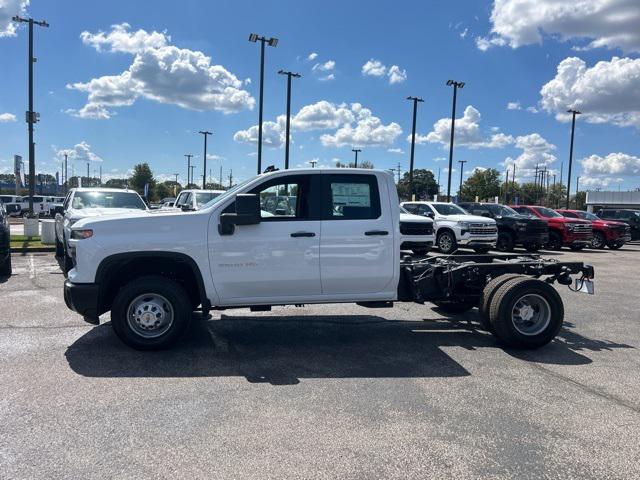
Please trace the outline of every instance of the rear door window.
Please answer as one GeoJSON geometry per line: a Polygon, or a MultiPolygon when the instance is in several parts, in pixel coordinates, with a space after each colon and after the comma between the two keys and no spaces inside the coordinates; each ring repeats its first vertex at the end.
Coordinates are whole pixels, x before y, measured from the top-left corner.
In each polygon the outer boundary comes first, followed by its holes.
{"type": "Polygon", "coordinates": [[[324,185],[323,205],[322,218],[328,220],[355,220],[376,219],[380,217],[381,210],[377,179],[376,175],[342,174],[323,175],[324,185]]]}

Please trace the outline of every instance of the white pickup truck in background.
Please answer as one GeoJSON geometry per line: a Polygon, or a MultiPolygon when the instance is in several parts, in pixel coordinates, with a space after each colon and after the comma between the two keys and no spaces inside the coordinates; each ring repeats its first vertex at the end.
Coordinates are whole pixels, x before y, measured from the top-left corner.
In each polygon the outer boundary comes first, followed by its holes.
{"type": "Polygon", "coordinates": [[[554,281],[566,285],[572,283],[571,274],[581,273],[583,284],[593,277],[593,269],[579,262],[569,263],[542,260],[538,257],[503,255],[500,259],[487,255],[416,258],[401,254],[400,212],[396,187],[389,172],[360,169],[304,169],[269,172],[242,182],[193,212],[142,212],[82,219],[70,226],[70,237],[75,245],[75,266],[69,273],[63,292],[68,307],[83,315],[89,323],[98,324],[100,315],[110,310],[112,326],[121,340],[131,347],[142,349],[161,349],[175,343],[188,326],[194,311],[246,307],[256,310],[270,310],[271,306],[354,302],[366,307],[391,307],[395,301],[432,302],[447,312],[462,312],[478,306],[484,327],[513,347],[535,348],[550,342],[561,328],[563,319],[562,299],[551,285],[554,281]],[[294,197],[295,208],[270,213],[260,208],[268,196],[294,197]]]}

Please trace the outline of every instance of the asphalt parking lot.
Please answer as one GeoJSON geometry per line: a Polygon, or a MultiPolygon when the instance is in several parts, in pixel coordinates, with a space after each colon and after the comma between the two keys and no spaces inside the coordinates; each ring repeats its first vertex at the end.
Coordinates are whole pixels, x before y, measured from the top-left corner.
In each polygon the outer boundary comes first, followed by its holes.
{"type": "Polygon", "coordinates": [[[596,296],[587,296],[559,287],[565,302],[565,326],[557,340],[536,352],[505,351],[491,336],[477,329],[476,312],[447,317],[427,305],[399,304],[396,308],[371,310],[349,305],[278,308],[261,314],[242,310],[213,313],[210,319],[196,318],[189,334],[174,351],[140,353],[123,346],[113,334],[106,315],[99,327],[92,327],[64,306],[62,295],[63,278],[51,253],[14,257],[14,275],[0,284],[0,478],[352,478],[365,479],[380,478],[640,478],[640,244],[621,249],[563,254],[554,258],[583,260],[596,266],[596,296]]]}

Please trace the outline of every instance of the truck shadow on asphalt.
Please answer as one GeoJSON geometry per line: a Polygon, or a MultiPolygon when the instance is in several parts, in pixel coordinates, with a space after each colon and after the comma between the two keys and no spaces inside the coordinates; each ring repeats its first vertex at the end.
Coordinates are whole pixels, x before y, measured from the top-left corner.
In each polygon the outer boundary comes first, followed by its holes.
{"type": "MultiPolygon", "coordinates": [[[[208,320],[195,316],[190,329],[183,339],[170,351],[141,352],[130,349],[121,343],[108,323],[95,327],[67,348],[65,355],[72,370],[81,375],[91,377],[244,377],[250,382],[277,385],[295,385],[302,379],[329,378],[415,378],[467,376],[471,373],[447,354],[441,347],[461,347],[470,350],[499,347],[496,339],[465,318],[473,315],[468,314],[457,319],[444,319],[424,321],[394,321],[375,316],[342,316],[338,315],[286,317],[271,316],[249,317],[223,315],[221,320],[208,320]]],[[[562,331],[557,340],[543,349],[525,352],[504,350],[509,354],[525,361],[571,365],[585,365],[592,361],[577,351],[584,350],[598,351],[633,347],[589,339],[572,332],[570,326],[562,331]]]]}

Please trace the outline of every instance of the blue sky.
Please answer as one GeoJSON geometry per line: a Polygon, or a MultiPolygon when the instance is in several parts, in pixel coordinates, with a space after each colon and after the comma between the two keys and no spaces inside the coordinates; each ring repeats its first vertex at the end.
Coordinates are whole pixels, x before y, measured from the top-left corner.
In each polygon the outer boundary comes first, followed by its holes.
{"type": "Polygon", "coordinates": [[[291,166],[306,166],[311,159],[324,167],[352,159],[351,146],[358,145],[377,168],[408,167],[411,108],[407,95],[421,96],[426,101],[419,106],[415,168],[441,169],[444,184],[452,89],[444,84],[450,78],[467,82],[458,97],[455,160],[468,160],[465,169],[494,167],[503,171],[515,162],[519,179],[526,181],[535,163],[567,172],[570,124],[561,114],[569,105],[583,110],[576,133],[574,173],[589,187],[640,188],[640,7],[626,0],[597,1],[604,12],[580,11],[569,1],[519,0],[517,10],[513,0],[442,2],[292,2],[188,1],[124,2],[48,1],[0,0],[0,158],[0,171],[10,171],[13,154],[27,155],[26,123],[27,29],[12,31],[5,18],[18,12],[49,21],[52,27],[35,29],[36,110],[42,115],[36,131],[38,169],[52,173],[59,168],[60,151],[68,149],[83,172],[88,158],[106,176],[123,176],[135,163],[147,161],[158,178],[169,178],[176,171],[184,182],[186,167],[185,153],[196,154],[197,175],[202,174],[202,129],[211,130],[209,164],[215,178],[222,163],[225,177],[233,167],[234,179],[241,180],[255,173],[256,162],[253,126],[257,123],[259,48],[246,39],[251,32],[279,38],[278,46],[266,51],[265,102],[266,140],[262,165],[284,166],[282,119],[285,109],[286,79],[275,72],[282,67],[302,74],[293,84],[292,114],[303,111],[293,124],[291,166]],[[564,4],[565,9],[555,16],[540,7],[544,4],[564,4]]]}

